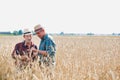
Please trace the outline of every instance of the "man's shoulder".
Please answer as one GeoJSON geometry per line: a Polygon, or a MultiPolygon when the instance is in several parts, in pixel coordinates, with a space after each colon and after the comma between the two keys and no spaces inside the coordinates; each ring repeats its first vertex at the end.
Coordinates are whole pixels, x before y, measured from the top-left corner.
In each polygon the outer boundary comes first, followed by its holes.
{"type": "Polygon", "coordinates": [[[50,35],[47,36],[49,37],[45,40],[48,42],[53,42],[51,43],[55,44],[55,42],[52,36],[50,35]]]}
{"type": "Polygon", "coordinates": [[[46,40],[53,40],[53,37],[50,35],[48,35],[46,40]]]}
{"type": "Polygon", "coordinates": [[[15,45],[15,46],[19,46],[23,44],[25,42],[20,42],[15,45]]]}

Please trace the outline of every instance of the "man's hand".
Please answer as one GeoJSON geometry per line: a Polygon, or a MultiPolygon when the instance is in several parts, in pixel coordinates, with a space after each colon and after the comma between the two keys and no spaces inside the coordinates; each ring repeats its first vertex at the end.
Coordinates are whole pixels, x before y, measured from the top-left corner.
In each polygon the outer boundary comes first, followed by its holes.
{"type": "Polygon", "coordinates": [[[48,53],[46,51],[38,50],[33,47],[32,46],[31,50],[36,53],[38,54],[42,54],[43,56],[47,56],[48,53]]]}
{"type": "Polygon", "coordinates": [[[25,55],[21,56],[19,54],[18,58],[19,60],[26,61],[30,61],[30,58],[29,57],[25,55]]]}
{"type": "Polygon", "coordinates": [[[33,56],[37,56],[38,54],[38,50],[33,47],[31,49],[33,52],[33,56]]]}
{"type": "Polygon", "coordinates": [[[30,49],[34,52],[38,52],[38,50],[33,47],[30,49]]]}

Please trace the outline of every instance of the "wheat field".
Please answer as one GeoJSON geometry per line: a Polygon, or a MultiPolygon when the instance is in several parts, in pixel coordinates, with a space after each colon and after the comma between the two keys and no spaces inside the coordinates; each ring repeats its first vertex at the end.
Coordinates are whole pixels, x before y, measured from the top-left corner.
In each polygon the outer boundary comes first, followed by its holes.
{"type": "MultiPolygon", "coordinates": [[[[54,39],[57,45],[56,62],[56,66],[54,70],[54,78],[53,80],[120,80],[120,37],[114,36],[54,36],[54,39]]],[[[14,61],[11,56],[12,51],[16,43],[23,41],[23,37],[21,36],[0,36],[0,80],[52,80],[50,77],[45,76],[47,73],[47,71],[43,72],[42,73],[38,65],[38,62],[33,63],[33,67],[31,68],[29,68],[29,67],[23,70],[22,71],[17,69],[14,64],[14,61]]],[[[32,40],[38,47],[39,45],[40,39],[35,36],[34,35],[32,40]]]]}

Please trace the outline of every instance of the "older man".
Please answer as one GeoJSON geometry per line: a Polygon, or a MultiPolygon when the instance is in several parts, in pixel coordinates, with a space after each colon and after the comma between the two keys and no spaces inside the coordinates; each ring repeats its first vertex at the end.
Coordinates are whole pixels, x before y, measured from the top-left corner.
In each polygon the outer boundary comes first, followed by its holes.
{"type": "Polygon", "coordinates": [[[34,28],[34,30],[37,35],[41,40],[39,47],[39,50],[35,50],[37,51],[40,58],[40,59],[39,63],[40,61],[40,65],[43,64],[46,66],[54,66],[55,64],[55,57],[56,49],[56,45],[52,37],[46,33],[44,28],[40,25],[36,25],[34,28]]]}
{"type": "Polygon", "coordinates": [[[16,44],[14,49],[12,53],[12,57],[16,60],[15,63],[16,65],[20,65],[21,66],[25,64],[26,66],[26,63],[30,62],[32,60],[33,62],[35,58],[36,60],[37,56],[33,54],[35,52],[31,49],[33,48],[37,49],[37,47],[34,43],[33,45],[32,38],[32,33],[27,29],[25,29],[24,32],[23,36],[24,40],[24,41],[21,42],[16,44]],[[20,62],[18,62],[19,59],[20,62]]]}

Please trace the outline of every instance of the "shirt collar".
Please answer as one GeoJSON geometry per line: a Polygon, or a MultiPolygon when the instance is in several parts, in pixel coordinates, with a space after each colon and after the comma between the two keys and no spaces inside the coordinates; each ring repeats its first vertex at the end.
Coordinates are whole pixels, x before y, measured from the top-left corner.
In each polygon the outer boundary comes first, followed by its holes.
{"type": "MultiPolygon", "coordinates": [[[[26,47],[28,46],[26,44],[24,40],[23,42],[23,46],[26,47]]],[[[31,47],[34,45],[32,41],[31,43],[31,47]]]]}
{"type": "Polygon", "coordinates": [[[47,35],[46,33],[42,39],[43,40],[44,40],[48,37],[48,33],[47,35]]]}

